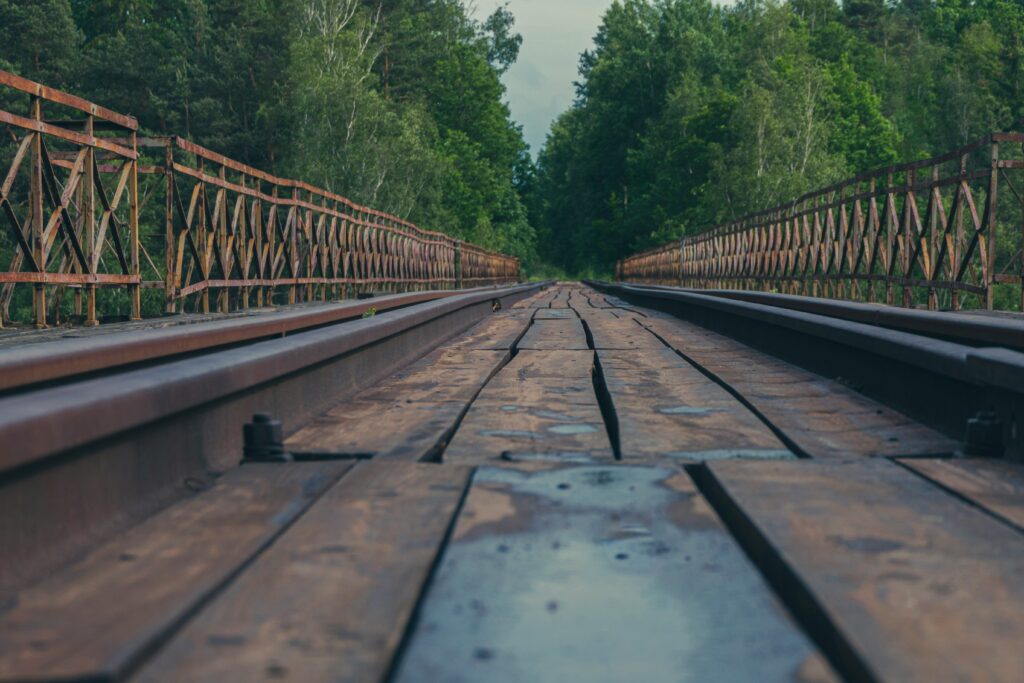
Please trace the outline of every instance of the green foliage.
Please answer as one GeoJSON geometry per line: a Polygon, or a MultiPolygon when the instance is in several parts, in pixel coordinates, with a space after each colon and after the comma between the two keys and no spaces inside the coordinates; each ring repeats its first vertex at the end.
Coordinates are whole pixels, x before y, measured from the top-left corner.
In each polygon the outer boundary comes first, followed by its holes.
{"type": "Polygon", "coordinates": [[[1024,4],[1017,0],[742,0],[730,8],[719,8],[707,0],[618,0],[609,8],[595,38],[595,49],[581,58],[577,102],[553,124],[527,199],[544,253],[570,273],[593,267],[609,271],[616,258],[740,215],[769,207],[851,174],[900,160],[937,154],[993,131],[1022,125],[1024,114],[1024,4]]]}
{"type": "MultiPolygon", "coordinates": [[[[480,23],[471,18],[461,0],[31,0],[0,0],[0,67],[137,117],[145,134],[181,134],[229,156],[279,174],[297,177],[423,225],[515,254],[528,261],[535,258],[535,236],[520,192],[532,166],[520,130],[511,120],[500,76],[516,59],[521,41],[506,7],[480,23]]],[[[23,96],[0,104],[23,112],[23,96]]]]}

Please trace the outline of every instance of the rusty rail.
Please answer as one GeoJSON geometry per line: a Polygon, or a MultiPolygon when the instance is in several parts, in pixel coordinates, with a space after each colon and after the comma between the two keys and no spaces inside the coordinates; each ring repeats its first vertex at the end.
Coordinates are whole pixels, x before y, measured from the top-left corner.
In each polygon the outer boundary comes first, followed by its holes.
{"type": "Polygon", "coordinates": [[[788,294],[857,300],[931,309],[997,308],[996,291],[1000,284],[1021,290],[1000,298],[999,308],[1024,307],[1024,192],[1019,173],[1011,180],[1012,171],[1024,170],[1023,133],[993,133],[974,143],[938,157],[874,170],[807,194],[787,204],[741,218],[623,259],[616,264],[616,280],[697,288],[775,291],[788,294]]]}
{"type": "Polygon", "coordinates": [[[0,207],[10,240],[0,244],[0,314],[0,324],[7,319],[16,283],[33,285],[32,311],[36,328],[48,325],[47,291],[51,291],[50,318],[56,314],[66,288],[74,290],[76,312],[89,325],[97,325],[96,287],[127,288],[132,320],[142,317],[140,288],[163,289],[163,311],[173,314],[192,299],[197,310],[210,311],[212,293],[219,311],[268,305],[281,293],[281,303],[344,298],[365,291],[416,291],[507,284],[519,280],[520,260],[429,230],[300,181],[276,177],[176,136],[141,137],[134,119],[0,70],[0,85],[29,95],[28,117],[0,110],[0,126],[6,127],[14,144],[13,156],[0,189],[0,207]],[[140,207],[164,196],[163,227],[143,226],[140,240],[140,207]],[[43,104],[70,113],[67,119],[44,118],[43,104]],[[159,243],[151,255],[144,246],[146,241],[159,243]],[[149,188],[140,195],[140,175],[149,188]]]}

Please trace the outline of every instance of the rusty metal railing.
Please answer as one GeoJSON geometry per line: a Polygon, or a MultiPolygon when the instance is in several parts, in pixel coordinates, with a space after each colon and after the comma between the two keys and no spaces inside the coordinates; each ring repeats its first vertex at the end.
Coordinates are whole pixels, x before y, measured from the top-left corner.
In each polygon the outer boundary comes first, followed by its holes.
{"type": "Polygon", "coordinates": [[[89,325],[98,324],[96,287],[125,288],[129,294],[131,319],[141,318],[141,288],[163,289],[163,311],[176,312],[191,300],[198,311],[226,310],[270,304],[278,294],[283,302],[337,299],[367,291],[403,291],[505,284],[519,280],[520,260],[429,230],[300,181],[276,177],[176,136],[141,137],[136,120],[0,70],[0,85],[28,95],[28,117],[0,110],[0,127],[6,127],[12,158],[0,189],[0,210],[8,232],[0,247],[0,323],[8,318],[15,285],[22,283],[33,286],[32,317],[38,328],[54,317],[67,288],[74,292],[74,310],[89,325]],[[163,195],[164,212],[150,210],[140,235],[140,210],[163,195]],[[71,113],[68,121],[50,116],[49,107],[71,113]],[[147,189],[140,194],[140,177],[147,189]]]}
{"type": "Polygon", "coordinates": [[[137,125],[135,119],[0,70],[0,86],[27,94],[27,116],[0,110],[0,122],[10,131],[12,156],[0,187],[0,207],[12,247],[0,274],[0,320],[6,316],[16,284],[32,284],[35,325],[45,327],[47,287],[75,288],[77,310],[81,312],[84,294],[87,325],[96,323],[96,287],[126,287],[130,293],[132,317],[139,317],[139,287],[137,155],[135,144],[137,125]],[[52,109],[55,114],[75,117],[68,119],[43,116],[52,109]]]}
{"type": "Polygon", "coordinates": [[[871,171],[805,195],[792,202],[741,218],[623,259],[616,264],[616,278],[621,281],[679,286],[688,288],[759,290],[940,309],[1024,307],[1024,188],[1018,171],[1024,169],[1023,133],[993,133],[972,144],[937,157],[871,171]],[[1008,288],[997,297],[1000,285],[1008,288]]]}

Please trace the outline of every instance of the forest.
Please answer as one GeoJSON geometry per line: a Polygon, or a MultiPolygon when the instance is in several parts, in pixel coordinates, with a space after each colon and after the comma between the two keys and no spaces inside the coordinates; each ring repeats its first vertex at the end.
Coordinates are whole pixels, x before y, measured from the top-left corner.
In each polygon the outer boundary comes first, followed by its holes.
{"type": "MultiPolygon", "coordinates": [[[[512,30],[513,18],[505,9],[477,22],[459,0],[0,0],[0,67],[137,118],[144,133],[180,135],[240,161],[278,175],[300,179],[419,224],[488,247],[524,257],[536,253],[534,230],[528,222],[521,189],[532,168],[520,128],[511,120],[500,76],[516,58],[521,40],[512,30]]],[[[24,113],[27,104],[20,98],[0,96],[0,108],[24,113]]]]}
{"type": "MultiPolygon", "coordinates": [[[[305,180],[434,229],[522,257],[532,273],[609,275],[615,258],[780,202],[864,169],[941,153],[989,132],[1018,128],[1024,115],[1024,3],[1015,0],[742,0],[726,8],[710,0],[617,0],[607,9],[591,50],[581,54],[574,103],[553,124],[544,149],[530,151],[510,114],[501,77],[515,61],[522,41],[508,6],[480,20],[458,0],[0,0],[0,67],[135,116],[146,133],[175,133],[268,171],[305,180]]],[[[0,100],[0,108],[16,109],[25,103],[0,100]]]]}
{"type": "Polygon", "coordinates": [[[745,0],[725,9],[708,0],[627,0],[611,5],[596,36],[595,48],[581,56],[575,103],[554,124],[538,160],[529,206],[545,256],[567,271],[608,275],[617,257],[795,198],[804,192],[871,168],[943,153],[992,131],[1019,128],[1024,110],[1024,4],[1019,0],[804,0],[781,1],[745,0]]]}

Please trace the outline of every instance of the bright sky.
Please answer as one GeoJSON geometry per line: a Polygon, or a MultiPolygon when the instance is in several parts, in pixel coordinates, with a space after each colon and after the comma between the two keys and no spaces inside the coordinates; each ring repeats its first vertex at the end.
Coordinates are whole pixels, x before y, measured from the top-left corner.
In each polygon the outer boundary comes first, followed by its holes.
{"type": "MultiPolygon", "coordinates": [[[[572,84],[576,79],[579,54],[590,48],[604,11],[611,4],[611,0],[507,0],[510,9],[516,20],[515,30],[524,38],[518,61],[504,77],[513,118],[523,125],[525,137],[535,158],[543,144],[552,121],[571,104],[575,93],[572,84]]],[[[506,0],[475,0],[477,16],[483,20],[506,0]]],[[[723,0],[724,5],[734,0],[723,0]]]]}

